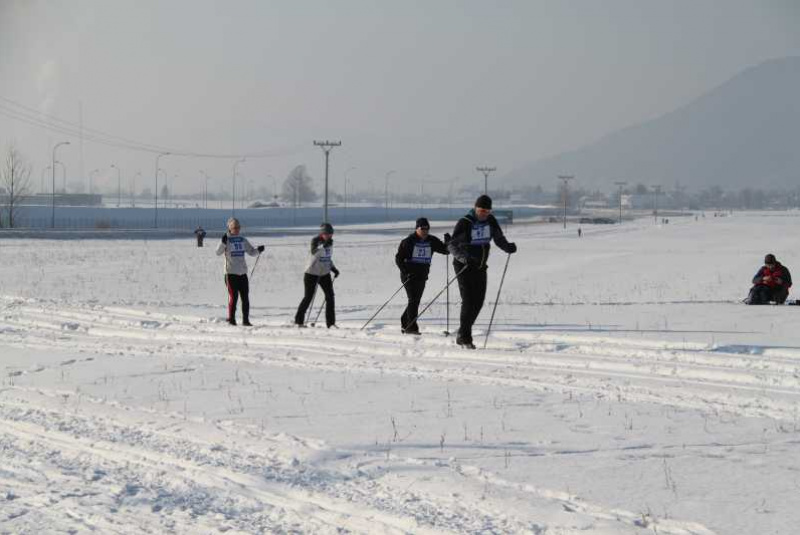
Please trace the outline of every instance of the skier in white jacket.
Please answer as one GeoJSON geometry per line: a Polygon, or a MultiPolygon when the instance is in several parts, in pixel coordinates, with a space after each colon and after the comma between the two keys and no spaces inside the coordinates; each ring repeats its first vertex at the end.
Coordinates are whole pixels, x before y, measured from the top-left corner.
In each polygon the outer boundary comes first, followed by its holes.
{"type": "Polygon", "coordinates": [[[217,256],[225,254],[225,281],[228,292],[228,316],[227,321],[232,325],[236,325],[235,314],[239,295],[241,296],[242,306],[242,325],[251,326],[249,319],[249,286],[245,253],[255,257],[265,250],[264,244],[254,247],[247,239],[240,235],[241,226],[239,220],[235,218],[230,218],[227,223],[227,232],[222,237],[221,242],[218,246],[216,252],[217,256]]]}
{"type": "Polygon", "coordinates": [[[315,293],[317,285],[321,287],[325,295],[326,311],[326,323],[328,328],[335,327],[335,304],[332,278],[330,274],[334,273],[334,278],[339,276],[339,271],[333,263],[332,259],[333,249],[333,227],[328,223],[321,223],[320,228],[320,233],[312,239],[311,244],[310,257],[304,275],[304,296],[298,308],[295,318],[295,323],[300,327],[305,327],[305,315],[315,293]]]}

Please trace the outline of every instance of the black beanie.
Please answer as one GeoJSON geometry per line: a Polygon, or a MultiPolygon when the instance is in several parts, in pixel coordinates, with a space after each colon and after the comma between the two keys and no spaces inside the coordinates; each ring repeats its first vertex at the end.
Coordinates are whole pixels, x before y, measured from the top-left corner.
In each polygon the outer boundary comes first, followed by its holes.
{"type": "Polygon", "coordinates": [[[480,208],[491,210],[492,208],[492,200],[489,196],[484,194],[478,197],[475,203],[475,207],[480,208]]]}
{"type": "Polygon", "coordinates": [[[334,234],[334,229],[330,223],[322,223],[320,226],[320,233],[330,234],[334,234]]]}
{"type": "Polygon", "coordinates": [[[430,225],[428,219],[424,217],[419,217],[416,221],[415,229],[416,228],[430,229],[430,225]]]}
{"type": "Polygon", "coordinates": [[[774,254],[768,254],[765,256],[764,263],[767,264],[774,264],[777,262],[775,257],[774,254]]]}

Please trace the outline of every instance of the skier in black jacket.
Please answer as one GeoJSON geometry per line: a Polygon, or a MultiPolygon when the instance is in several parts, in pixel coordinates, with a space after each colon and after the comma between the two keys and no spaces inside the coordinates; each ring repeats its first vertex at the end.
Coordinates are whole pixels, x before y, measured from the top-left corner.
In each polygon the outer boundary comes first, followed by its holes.
{"type": "Polygon", "coordinates": [[[415,231],[401,241],[395,259],[396,264],[400,270],[401,277],[408,299],[408,304],[401,317],[401,331],[406,334],[420,335],[420,332],[416,319],[430,269],[433,253],[449,254],[446,244],[449,240],[449,235],[445,233],[445,243],[435,236],[429,235],[430,225],[425,217],[417,219],[415,231]]]}
{"type": "Polygon", "coordinates": [[[506,253],[516,253],[516,245],[507,241],[498,222],[491,213],[493,200],[487,195],[482,195],[476,200],[474,208],[459,220],[456,225],[448,247],[454,258],[453,263],[455,271],[458,275],[458,285],[462,300],[457,344],[470,349],[475,349],[472,338],[472,327],[480,312],[484,302],[487,283],[487,264],[491,240],[506,253]]]}

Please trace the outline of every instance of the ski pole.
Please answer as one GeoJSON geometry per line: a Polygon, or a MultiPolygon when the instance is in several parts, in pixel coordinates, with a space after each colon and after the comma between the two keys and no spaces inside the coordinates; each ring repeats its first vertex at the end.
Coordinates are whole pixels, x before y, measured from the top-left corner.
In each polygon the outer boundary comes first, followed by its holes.
{"type": "MultiPolygon", "coordinates": [[[[326,304],[327,298],[327,296],[325,296],[321,305],[318,311],[314,321],[309,324],[313,327],[314,327],[319,319],[320,316],[322,311],[326,304]]],[[[333,285],[333,281],[334,279],[331,280],[331,285],[333,285]]]]}
{"type": "MultiPolygon", "coordinates": [[[[449,285],[446,291],[446,329],[444,333],[446,337],[450,335],[449,328],[449,285]]],[[[449,280],[449,265],[448,260],[450,259],[445,259],[446,273],[446,280],[449,280]]]]}
{"type": "Polygon", "coordinates": [[[446,285],[425,307],[409,324],[412,325],[417,322],[417,321],[428,309],[449,287],[458,277],[462,273],[467,269],[468,265],[466,263],[463,268],[459,270],[453,278],[448,281],[446,285]]]}
{"type": "Polygon", "coordinates": [[[410,275],[406,280],[392,295],[389,299],[382,304],[379,308],[367,321],[361,328],[360,330],[362,330],[367,327],[367,326],[389,303],[401,290],[405,288],[406,285],[411,279],[410,275]]]}
{"type": "Polygon", "coordinates": [[[313,307],[317,291],[317,283],[315,283],[315,285],[312,296],[312,299],[306,314],[305,323],[308,323],[311,314],[313,310],[313,307]]]}
{"type": "Polygon", "coordinates": [[[487,331],[483,347],[485,349],[488,342],[488,338],[491,330],[492,325],[500,295],[506,273],[511,256],[510,252],[507,256],[507,259],[501,279],[493,309],[487,331]]]}
{"type": "Polygon", "coordinates": [[[259,258],[260,260],[261,253],[259,253],[254,264],[250,274],[250,277],[252,280],[253,274],[258,264],[259,258]]]}

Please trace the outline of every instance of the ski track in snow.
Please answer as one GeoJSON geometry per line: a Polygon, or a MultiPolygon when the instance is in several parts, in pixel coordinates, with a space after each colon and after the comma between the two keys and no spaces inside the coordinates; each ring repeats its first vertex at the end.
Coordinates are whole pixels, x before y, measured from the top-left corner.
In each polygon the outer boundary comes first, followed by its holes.
{"type": "MultiPolygon", "coordinates": [[[[472,384],[509,385],[543,391],[585,391],[601,398],[617,398],[787,418],[798,398],[798,378],[784,373],[800,362],[800,356],[788,351],[772,359],[766,369],[743,351],[725,355],[711,348],[622,340],[614,342],[602,337],[541,334],[504,334],[492,341],[492,350],[469,352],[453,347],[453,340],[434,335],[410,340],[378,328],[362,332],[356,328],[300,330],[275,323],[239,331],[241,345],[225,345],[232,328],[212,318],[154,313],[119,306],[81,305],[3,298],[2,337],[8,346],[80,355],[54,364],[7,370],[6,386],[2,391],[0,446],[4,459],[0,482],[13,481],[19,490],[47,488],[49,492],[24,501],[13,496],[0,503],[0,517],[16,531],[43,533],[66,518],[75,529],[112,533],[213,530],[248,533],[299,532],[332,533],[577,533],[590,529],[600,533],[649,533],[654,524],[642,515],[586,503],[568,494],[515,483],[455,461],[404,458],[373,452],[332,452],[336,460],[328,466],[297,460],[324,446],[293,437],[273,436],[249,427],[246,432],[225,426],[225,446],[193,440],[185,433],[171,434],[166,427],[201,425],[169,412],[170,424],[158,421],[164,414],[144,414],[138,422],[131,423],[133,410],[118,403],[81,396],[81,412],[64,411],[61,406],[76,393],[14,386],[15,378],[96,360],[112,367],[115,356],[158,356],[170,358],[173,366],[153,374],[169,375],[191,372],[180,360],[200,358],[303,369],[389,374],[472,384]],[[394,486],[381,475],[406,466],[447,472],[464,486],[493,487],[495,495],[527,496],[549,520],[546,524],[497,513],[486,504],[394,486]],[[286,450],[299,452],[295,458],[281,456],[286,450]]],[[[714,533],[698,524],[660,519],[657,533],[682,535],[714,533]]]]}

